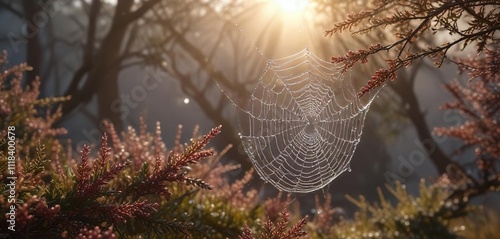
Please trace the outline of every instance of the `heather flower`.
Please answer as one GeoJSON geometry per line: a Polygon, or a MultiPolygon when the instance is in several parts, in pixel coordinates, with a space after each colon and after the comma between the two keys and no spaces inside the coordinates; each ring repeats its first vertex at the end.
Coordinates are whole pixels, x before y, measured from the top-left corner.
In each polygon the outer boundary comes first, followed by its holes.
{"type": "MultiPolygon", "coordinates": [[[[100,227],[96,226],[92,229],[84,228],[82,228],[76,238],[81,239],[98,239],[96,238],[103,239],[112,239],[116,238],[115,234],[113,230],[113,227],[109,227],[107,230],[103,231],[100,227]]],[[[68,234],[64,234],[62,235],[66,235],[68,234]]],[[[63,236],[61,237],[65,237],[67,236],[63,236]]]]}

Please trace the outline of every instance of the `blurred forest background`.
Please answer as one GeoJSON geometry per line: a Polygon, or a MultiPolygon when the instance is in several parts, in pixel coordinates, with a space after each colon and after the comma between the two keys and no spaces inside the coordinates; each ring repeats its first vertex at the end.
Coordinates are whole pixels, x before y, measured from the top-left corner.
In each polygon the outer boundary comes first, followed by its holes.
{"type": "MultiPolygon", "coordinates": [[[[110,129],[104,119],[112,123],[116,132],[127,131],[127,127],[155,129],[155,122],[161,122],[165,146],[178,145],[177,125],[183,124],[180,142],[189,142],[193,130],[199,125],[199,132],[207,132],[215,126],[222,125],[222,132],[211,142],[216,151],[222,151],[229,143],[234,146],[220,159],[223,165],[241,165],[241,168],[226,173],[230,183],[243,177],[253,168],[238,138],[237,110],[220,89],[239,105],[245,105],[268,60],[290,55],[307,47],[324,60],[379,43],[397,41],[399,36],[389,28],[376,28],[365,34],[351,35],[349,31],[325,36],[325,32],[337,23],[350,18],[352,12],[360,12],[373,4],[371,0],[305,1],[304,6],[300,1],[186,0],[153,0],[145,1],[123,0],[83,0],[79,1],[51,0],[29,1],[0,0],[0,49],[5,49],[8,55],[8,67],[26,62],[32,69],[24,74],[21,84],[23,88],[31,85],[40,77],[40,98],[71,96],[71,100],[62,101],[60,114],[53,127],[66,129],[68,133],[56,137],[64,145],[70,145],[75,159],[84,145],[100,146],[102,133],[110,129]]],[[[386,185],[398,188],[396,181],[403,183],[410,195],[418,195],[426,190],[420,179],[425,179],[428,184],[434,182],[443,174],[457,174],[452,165],[461,165],[466,173],[475,173],[476,158],[474,148],[462,148],[463,141],[444,135],[433,134],[433,128],[460,126],[468,120],[459,111],[452,109],[439,109],[441,105],[455,100],[456,95],[444,86],[454,80],[467,85],[468,75],[461,74],[457,65],[446,63],[436,69],[432,61],[419,58],[411,66],[397,71],[397,80],[387,83],[375,99],[367,116],[361,141],[351,162],[352,172],[343,174],[332,182],[325,190],[308,195],[291,195],[300,206],[298,215],[314,217],[318,214],[318,205],[327,202],[332,209],[329,215],[334,222],[340,217],[353,218],[361,203],[354,204],[345,195],[356,197],[361,194],[369,203],[379,200],[382,193],[391,202],[403,201],[385,190],[386,185]],[[416,155],[425,155],[425,160],[415,164],[416,155]]],[[[364,86],[374,72],[385,65],[384,55],[349,71],[358,90],[364,86]]],[[[253,177],[245,183],[246,187],[257,189],[256,201],[263,202],[279,193],[271,184],[264,184],[255,173],[253,177]]],[[[499,193],[486,193],[474,198],[472,204],[482,206],[497,216],[500,209],[499,193]]],[[[414,45],[421,48],[453,40],[450,32],[438,31],[420,38],[414,45]]],[[[447,51],[449,58],[476,56],[475,47],[447,51]]],[[[477,6],[490,6],[499,17],[499,5],[493,2],[477,6]]],[[[55,106],[48,111],[56,112],[55,106]]]]}

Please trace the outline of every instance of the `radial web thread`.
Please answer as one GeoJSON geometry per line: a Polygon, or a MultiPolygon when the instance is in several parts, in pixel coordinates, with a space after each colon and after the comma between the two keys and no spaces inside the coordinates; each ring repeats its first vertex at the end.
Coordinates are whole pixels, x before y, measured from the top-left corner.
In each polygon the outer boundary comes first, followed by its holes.
{"type": "Polygon", "coordinates": [[[240,118],[240,138],[249,157],[261,178],[282,191],[304,193],[315,191],[324,187],[343,172],[350,169],[349,164],[357,145],[360,140],[365,116],[374,97],[362,100],[357,95],[350,77],[341,73],[340,66],[322,60],[307,49],[305,49],[287,57],[269,61],[253,92],[246,108],[244,108],[240,118]]]}

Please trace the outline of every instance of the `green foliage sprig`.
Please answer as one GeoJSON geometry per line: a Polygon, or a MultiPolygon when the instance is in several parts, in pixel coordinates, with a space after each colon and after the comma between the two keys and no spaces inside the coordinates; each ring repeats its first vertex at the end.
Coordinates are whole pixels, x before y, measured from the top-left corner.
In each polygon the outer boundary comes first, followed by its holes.
{"type": "Polygon", "coordinates": [[[349,196],[348,199],[358,206],[359,210],[352,221],[343,220],[338,226],[331,228],[336,238],[459,238],[460,227],[456,228],[449,226],[453,220],[473,211],[473,207],[462,207],[458,205],[460,202],[447,200],[452,191],[444,189],[442,184],[439,183],[428,186],[423,179],[420,184],[420,191],[419,196],[413,196],[407,192],[404,185],[397,183],[395,187],[386,187],[393,197],[397,200],[395,205],[386,199],[379,188],[380,203],[372,204],[368,203],[366,199],[361,196],[357,199],[349,196]]]}

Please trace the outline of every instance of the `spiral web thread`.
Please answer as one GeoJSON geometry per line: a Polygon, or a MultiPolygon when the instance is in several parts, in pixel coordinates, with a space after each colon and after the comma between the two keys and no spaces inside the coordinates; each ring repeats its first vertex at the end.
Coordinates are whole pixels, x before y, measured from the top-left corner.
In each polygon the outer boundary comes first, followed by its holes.
{"type": "Polygon", "coordinates": [[[290,56],[269,61],[252,94],[246,109],[242,109],[240,120],[240,131],[239,135],[246,151],[260,177],[282,191],[298,193],[307,193],[323,188],[343,172],[350,169],[349,164],[356,147],[360,140],[365,116],[374,97],[364,100],[357,96],[350,77],[341,73],[340,66],[321,60],[306,48],[290,56]]]}

